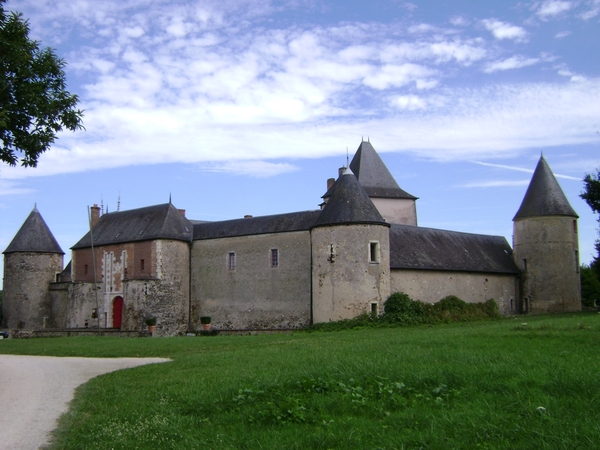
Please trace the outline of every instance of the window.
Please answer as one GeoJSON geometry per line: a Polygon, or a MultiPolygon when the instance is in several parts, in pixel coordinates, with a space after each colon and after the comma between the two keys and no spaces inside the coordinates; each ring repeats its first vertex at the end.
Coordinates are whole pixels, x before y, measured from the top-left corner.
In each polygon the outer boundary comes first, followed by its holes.
{"type": "Polygon", "coordinates": [[[272,268],[274,268],[278,267],[279,259],[279,254],[278,249],[271,249],[270,254],[270,263],[272,268]]]}
{"type": "Polygon", "coordinates": [[[378,315],[378,303],[374,302],[372,302],[371,305],[371,317],[374,319],[376,319],[378,315]]]}
{"type": "Polygon", "coordinates": [[[525,271],[526,273],[527,269],[527,259],[523,259],[522,261],[523,265],[523,271],[525,271]]]}
{"type": "Polygon", "coordinates": [[[579,273],[580,271],[579,261],[579,257],[578,250],[575,250],[575,259],[576,269],[576,273],[579,273]]]}
{"type": "Polygon", "coordinates": [[[380,262],[379,251],[379,242],[377,241],[371,241],[369,244],[369,262],[372,264],[377,264],[380,262]]]}
{"type": "Polygon", "coordinates": [[[88,266],[86,263],[84,266],[84,274],[86,274],[87,276],[88,272],[88,266]]]}
{"type": "Polygon", "coordinates": [[[140,268],[143,272],[145,269],[145,261],[146,260],[142,259],[140,261],[140,268]]]}
{"type": "Polygon", "coordinates": [[[236,269],[236,257],[235,252],[229,252],[228,255],[227,262],[228,266],[228,270],[233,271],[236,269]]]}

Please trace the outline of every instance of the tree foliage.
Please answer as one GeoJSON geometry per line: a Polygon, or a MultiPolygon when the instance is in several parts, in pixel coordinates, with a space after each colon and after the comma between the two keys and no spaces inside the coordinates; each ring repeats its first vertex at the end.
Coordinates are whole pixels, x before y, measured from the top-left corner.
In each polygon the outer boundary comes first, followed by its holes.
{"type": "MultiPolygon", "coordinates": [[[[581,194],[580,197],[586,201],[593,211],[599,215],[598,220],[600,224],[600,169],[594,174],[586,174],[584,180],[584,190],[581,194]]],[[[595,241],[595,244],[597,255],[591,265],[591,267],[594,271],[597,277],[600,279],[600,239],[595,241]]]]}
{"type": "Polygon", "coordinates": [[[600,281],[592,269],[586,265],[582,265],[580,270],[581,284],[581,294],[582,304],[585,306],[591,307],[595,306],[597,301],[600,301],[600,281]]]}
{"type": "Polygon", "coordinates": [[[19,162],[24,166],[36,167],[40,154],[46,151],[55,140],[58,132],[64,129],[74,130],[82,128],[82,111],[76,108],[78,97],[67,92],[64,68],[66,63],[49,48],[40,48],[38,42],[29,39],[29,26],[20,13],[4,11],[3,5],[7,0],[0,0],[0,161],[14,166],[19,162]]]}

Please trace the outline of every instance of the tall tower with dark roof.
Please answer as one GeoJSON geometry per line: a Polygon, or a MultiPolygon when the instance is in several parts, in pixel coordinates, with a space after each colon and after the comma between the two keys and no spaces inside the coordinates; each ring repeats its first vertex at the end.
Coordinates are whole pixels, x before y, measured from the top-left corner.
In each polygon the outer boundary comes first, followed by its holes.
{"type": "Polygon", "coordinates": [[[4,280],[2,310],[3,314],[3,326],[8,328],[37,329],[54,326],[49,290],[49,284],[56,281],[56,275],[63,270],[63,252],[38,210],[34,208],[4,252],[4,280]]]}
{"type": "Polygon", "coordinates": [[[401,189],[392,175],[369,141],[362,141],[350,164],[350,168],[378,210],[388,223],[394,223],[417,226],[416,197],[401,189]]]}
{"type": "Polygon", "coordinates": [[[541,156],[521,205],[513,220],[514,254],[516,264],[521,269],[520,290],[520,298],[516,309],[522,312],[556,312],[579,311],[581,307],[577,222],[578,216],[572,208],[543,156],[541,156]]]}
{"type": "Polygon", "coordinates": [[[356,177],[350,170],[346,170],[329,190],[330,196],[319,217],[311,229],[312,265],[312,319],[314,323],[353,318],[362,313],[371,313],[378,314],[390,293],[390,262],[389,225],[383,218],[356,177]]]}

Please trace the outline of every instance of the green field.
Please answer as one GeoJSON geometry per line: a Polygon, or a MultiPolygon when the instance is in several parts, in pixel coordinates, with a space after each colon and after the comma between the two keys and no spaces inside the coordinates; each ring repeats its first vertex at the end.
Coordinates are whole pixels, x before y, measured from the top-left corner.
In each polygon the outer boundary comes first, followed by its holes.
{"type": "Polygon", "coordinates": [[[129,356],[173,358],[173,362],[136,368],[100,376],[79,388],[69,413],[63,416],[53,448],[60,449],[172,449],[430,449],[471,448],[594,449],[600,445],[600,313],[523,317],[462,324],[271,335],[198,337],[150,339],[102,338],[63,338],[2,341],[0,352],[43,355],[109,357],[129,356]]]}

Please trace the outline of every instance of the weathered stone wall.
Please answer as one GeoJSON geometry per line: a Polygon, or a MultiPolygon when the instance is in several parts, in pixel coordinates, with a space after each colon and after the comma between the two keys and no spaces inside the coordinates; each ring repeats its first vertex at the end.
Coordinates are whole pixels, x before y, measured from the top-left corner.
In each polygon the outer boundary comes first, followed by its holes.
{"type": "Polygon", "coordinates": [[[375,198],[370,198],[383,218],[389,223],[402,224],[414,226],[417,226],[417,219],[416,204],[415,200],[407,199],[375,198]]]}
{"type": "MultiPolygon", "coordinates": [[[[89,326],[98,327],[98,319],[92,317],[93,311],[97,306],[94,287],[94,283],[82,282],[74,282],[69,285],[67,313],[67,328],[83,328],[87,319],[89,326]]],[[[100,320],[100,328],[106,327],[102,295],[100,291],[102,283],[97,283],[98,297],[98,317],[100,320]]]]}
{"type": "Polygon", "coordinates": [[[171,336],[185,333],[188,329],[189,315],[189,288],[190,284],[189,271],[189,244],[185,242],[162,240],[154,241],[153,253],[157,256],[153,259],[154,269],[157,279],[151,280],[128,280],[124,282],[123,298],[124,302],[122,330],[142,330],[146,329],[145,319],[149,317],[157,317],[157,325],[155,334],[159,336],[171,336]]]}
{"type": "Polygon", "coordinates": [[[310,304],[311,286],[310,266],[311,262],[310,235],[308,231],[296,232],[259,235],[199,241],[194,241],[192,252],[192,297],[191,320],[195,329],[200,329],[200,316],[211,316],[213,327],[223,329],[249,329],[298,328],[310,324],[310,304]],[[277,267],[271,267],[271,249],[277,249],[279,253],[279,263],[277,267]],[[228,270],[228,255],[231,251],[235,253],[236,263],[235,270],[228,270]]]}
{"type": "Polygon", "coordinates": [[[427,270],[404,270],[392,269],[391,274],[391,292],[404,292],[414,299],[427,303],[434,303],[449,295],[455,295],[468,303],[484,302],[493,298],[496,302],[502,315],[516,314],[517,277],[513,275],[490,274],[469,272],[458,272],[427,270]]]}
{"type": "Polygon", "coordinates": [[[378,312],[382,311],[383,303],[390,293],[389,250],[389,228],[379,225],[347,225],[342,226],[319,227],[311,230],[313,271],[313,322],[317,323],[352,318],[363,313],[370,313],[375,303],[378,312]],[[370,261],[370,245],[373,241],[378,243],[379,252],[377,264],[370,261]]]}
{"type": "Polygon", "coordinates": [[[66,328],[67,324],[68,308],[68,299],[70,283],[66,282],[49,283],[50,317],[50,324],[46,323],[48,328],[66,328]]]}
{"type": "Polygon", "coordinates": [[[581,305],[578,243],[577,222],[574,217],[551,216],[521,219],[514,222],[514,255],[516,264],[522,270],[521,283],[522,292],[520,301],[523,312],[556,312],[581,311],[581,305]]]}
{"type": "Polygon", "coordinates": [[[56,280],[56,275],[63,270],[63,255],[58,253],[38,253],[16,252],[4,254],[4,277],[2,311],[3,315],[3,327],[9,328],[30,329],[44,328],[52,325],[51,321],[52,311],[48,285],[56,280]]]}

